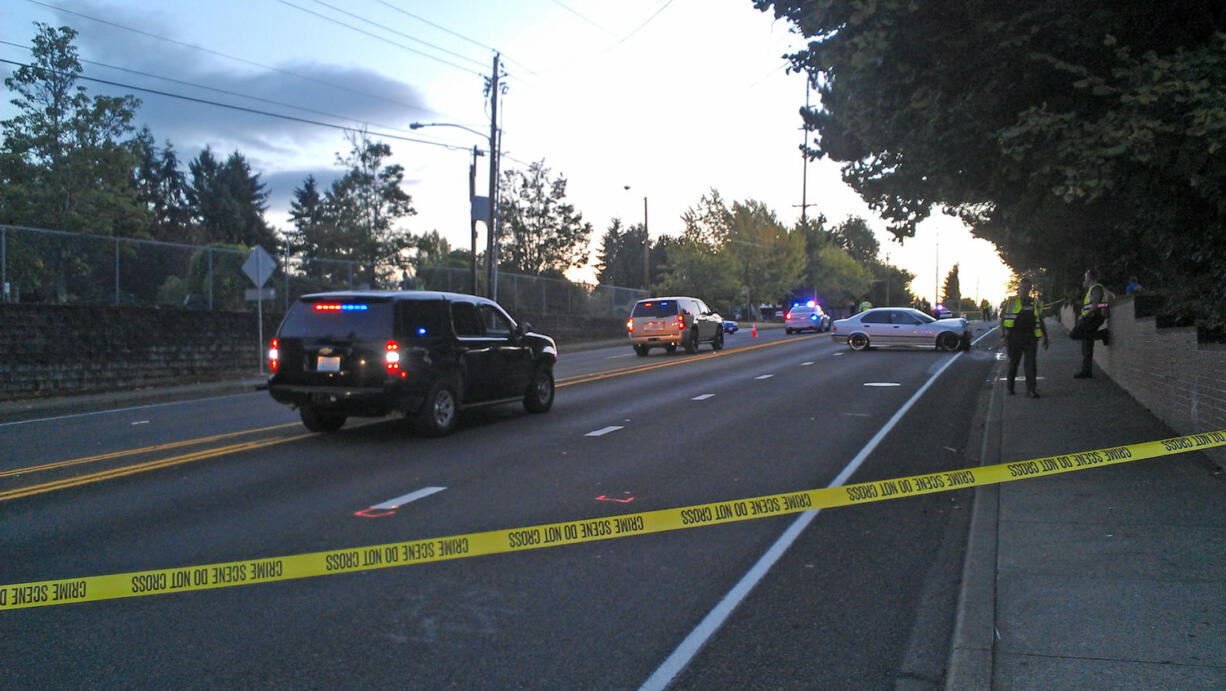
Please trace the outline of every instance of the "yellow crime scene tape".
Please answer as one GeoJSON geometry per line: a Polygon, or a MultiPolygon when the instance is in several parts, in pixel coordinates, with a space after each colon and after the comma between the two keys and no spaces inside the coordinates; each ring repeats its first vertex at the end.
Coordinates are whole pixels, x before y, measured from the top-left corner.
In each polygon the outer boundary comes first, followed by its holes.
{"type": "Polygon", "coordinates": [[[814,510],[867,503],[1029,479],[1222,446],[1226,446],[1226,430],[1116,447],[951,471],[622,515],[303,554],[106,575],[0,585],[0,611],[220,588],[356,572],[551,547],[735,522],[814,510]]]}

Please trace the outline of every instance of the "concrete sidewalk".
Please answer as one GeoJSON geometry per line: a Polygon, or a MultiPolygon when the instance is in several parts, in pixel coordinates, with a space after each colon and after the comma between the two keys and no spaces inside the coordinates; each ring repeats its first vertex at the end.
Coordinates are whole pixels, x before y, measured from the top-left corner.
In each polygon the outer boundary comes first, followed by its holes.
{"type": "MultiPolygon", "coordinates": [[[[946,689],[1226,689],[1226,479],[1217,465],[1204,454],[1186,453],[1037,479],[1011,482],[977,489],[946,689]]],[[[1038,355],[1039,399],[1028,398],[1020,371],[1015,397],[1004,392],[1005,360],[997,364],[984,433],[981,464],[988,465],[1178,436],[1096,368],[1093,380],[1072,379],[1081,364],[1079,346],[1055,320],[1047,320],[1052,346],[1038,355]]]]}

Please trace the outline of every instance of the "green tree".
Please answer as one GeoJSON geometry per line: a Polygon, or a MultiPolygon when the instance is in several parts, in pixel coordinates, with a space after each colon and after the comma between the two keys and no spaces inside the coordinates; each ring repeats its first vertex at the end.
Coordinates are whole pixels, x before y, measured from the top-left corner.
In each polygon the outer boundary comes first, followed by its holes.
{"type": "Polygon", "coordinates": [[[899,236],[910,236],[935,205],[963,217],[976,235],[995,243],[1006,263],[1018,271],[1048,270],[1058,284],[1075,284],[1086,266],[1098,264],[1110,284],[1142,268],[1184,308],[1196,311],[1203,325],[1226,324],[1226,296],[1218,289],[1226,280],[1226,166],[1220,153],[1226,133],[1226,5],[1212,0],[1190,0],[1173,5],[1113,0],[1038,0],[1026,4],[892,0],[756,0],[755,5],[790,20],[811,42],[792,57],[794,69],[808,71],[821,100],[804,118],[818,132],[809,153],[844,162],[844,177],[899,236]]]}
{"type": "MultiPolygon", "coordinates": [[[[77,33],[69,27],[54,28],[37,22],[30,65],[21,65],[4,80],[17,115],[0,123],[3,139],[0,160],[3,190],[0,194],[0,222],[105,235],[134,236],[145,226],[144,213],[130,176],[137,163],[132,144],[123,138],[132,132],[131,120],[139,103],[134,97],[89,96],[77,80],[82,69],[73,40],[77,33]]],[[[51,277],[55,300],[69,300],[69,277],[86,278],[92,261],[85,244],[48,241],[44,259],[14,269],[15,282],[44,284],[51,277]]]]}
{"type": "Polygon", "coordinates": [[[220,164],[207,146],[189,165],[192,180],[187,189],[187,197],[192,207],[193,214],[205,238],[214,242],[252,246],[259,245],[270,251],[275,251],[279,243],[263,216],[267,208],[268,190],[240,152],[234,151],[220,164]]]}
{"type": "Polygon", "coordinates": [[[407,231],[398,226],[401,221],[416,214],[411,198],[402,188],[404,169],[400,164],[387,164],[386,160],[391,154],[390,145],[370,139],[365,132],[350,134],[349,140],[351,147],[347,155],[337,157],[338,162],[348,167],[346,174],[333,183],[324,200],[324,229],[331,258],[354,260],[363,266],[371,285],[398,284],[409,261],[408,251],[413,247],[413,241],[407,231]]]}
{"type": "Polygon", "coordinates": [[[790,233],[780,222],[773,211],[758,201],[735,202],[731,210],[725,246],[733,268],[733,274],[742,288],[751,310],[755,310],[758,303],[764,299],[773,300],[784,295],[801,280],[805,267],[805,238],[803,233],[790,233]]]}
{"type": "Polygon", "coordinates": [[[739,287],[735,277],[735,270],[730,253],[718,250],[690,238],[682,237],[669,251],[667,264],[661,268],[661,275],[652,284],[659,295],[690,295],[701,298],[718,311],[728,311],[739,302],[739,287]]]}
{"type": "Polygon", "coordinates": [[[879,250],[879,243],[866,220],[860,217],[850,217],[832,229],[831,236],[852,258],[866,266],[876,261],[879,250]]]}
{"type": "Polygon", "coordinates": [[[593,229],[571,205],[565,201],[567,181],[561,175],[549,180],[550,171],[542,161],[531,163],[527,171],[508,170],[503,173],[498,202],[499,224],[499,264],[508,270],[529,274],[561,277],[567,269],[580,266],[586,261],[588,245],[593,229]]]}
{"type": "Polygon", "coordinates": [[[159,151],[150,130],[146,127],[138,132],[134,144],[138,162],[134,177],[134,182],[147,214],[147,235],[158,241],[194,244],[200,239],[192,222],[188,200],[186,179],[179,167],[177,155],[169,142],[159,151]]]}
{"type": "Polygon", "coordinates": [[[872,274],[837,244],[830,242],[821,246],[816,255],[810,258],[810,270],[813,276],[813,288],[824,307],[840,308],[852,303],[857,303],[870,293],[873,286],[872,274]]]}

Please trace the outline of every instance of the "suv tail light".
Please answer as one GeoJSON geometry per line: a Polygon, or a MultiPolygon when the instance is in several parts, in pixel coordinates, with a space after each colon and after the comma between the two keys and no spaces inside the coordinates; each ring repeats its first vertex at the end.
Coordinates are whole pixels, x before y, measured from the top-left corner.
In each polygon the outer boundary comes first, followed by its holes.
{"type": "Polygon", "coordinates": [[[270,348],[268,352],[268,355],[270,371],[274,374],[278,372],[279,360],[279,341],[277,338],[273,338],[270,343],[270,348]]]}
{"type": "Polygon", "coordinates": [[[677,327],[679,331],[683,331],[686,329],[685,316],[682,314],[677,314],[677,327]]]}
{"type": "Polygon", "coordinates": [[[790,311],[786,313],[785,314],[785,320],[791,320],[792,318],[791,312],[790,311]]]}
{"type": "Polygon", "coordinates": [[[633,318],[629,318],[626,322],[626,328],[629,333],[633,333],[634,327],[633,318]]]}
{"type": "Polygon", "coordinates": [[[400,347],[397,341],[390,340],[386,342],[384,359],[386,372],[390,376],[404,378],[408,376],[400,367],[400,347]]]}

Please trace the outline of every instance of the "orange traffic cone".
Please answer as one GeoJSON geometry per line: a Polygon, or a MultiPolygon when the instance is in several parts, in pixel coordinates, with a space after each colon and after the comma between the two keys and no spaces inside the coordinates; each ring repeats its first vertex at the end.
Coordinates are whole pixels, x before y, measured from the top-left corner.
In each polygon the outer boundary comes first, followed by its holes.
{"type": "Polygon", "coordinates": [[[757,338],[758,336],[756,328],[756,322],[750,322],[752,323],[752,327],[751,334],[752,338],[757,338]]]}

